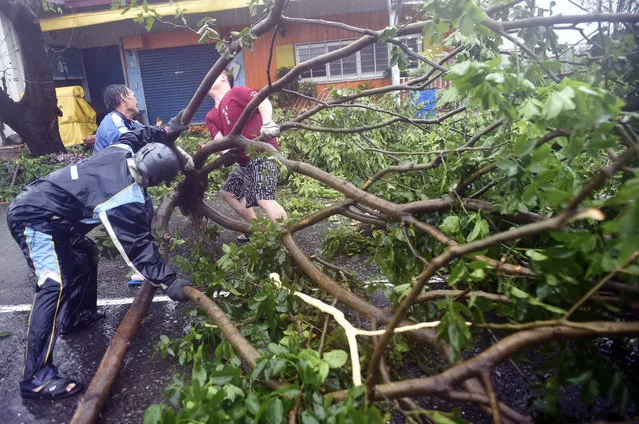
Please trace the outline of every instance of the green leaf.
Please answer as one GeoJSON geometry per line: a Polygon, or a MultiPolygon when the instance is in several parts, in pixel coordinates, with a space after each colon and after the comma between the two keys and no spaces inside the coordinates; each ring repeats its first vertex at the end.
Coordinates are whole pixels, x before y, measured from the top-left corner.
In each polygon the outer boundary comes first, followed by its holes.
{"type": "Polygon", "coordinates": [[[512,287],[511,290],[511,294],[517,298],[522,299],[526,299],[530,297],[530,295],[524,291],[518,288],[514,287],[512,287]]]}
{"type": "Polygon", "coordinates": [[[310,411],[304,410],[301,415],[301,420],[302,424],[320,424],[320,422],[314,417],[310,411]]]}
{"type": "Polygon", "coordinates": [[[454,285],[457,281],[461,280],[463,277],[467,275],[467,272],[463,262],[459,262],[452,267],[451,270],[448,280],[449,285],[454,285]]]}
{"type": "Polygon", "coordinates": [[[558,314],[565,314],[566,312],[565,310],[555,306],[544,303],[532,296],[526,292],[516,287],[512,286],[510,289],[510,294],[516,298],[524,300],[531,305],[540,307],[549,311],[550,312],[558,314]]]}
{"type": "Polygon", "coordinates": [[[560,114],[563,109],[563,100],[558,93],[551,93],[546,102],[544,106],[545,112],[545,119],[554,119],[560,114]]]}
{"type": "Polygon", "coordinates": [[[269,351],[277,355],[278,354],[284,354],[288,353],[288,350],[284,347],[280,345],[273,343],[269,343],[268,346],[269,351]]]}
{"type": "Polygon", "coordinates": [[[468,421],[462,419],[451,415],[450,417],[445,415],[442,413],[435,411],[429,414],[429,415],[433,422],[437,424],[467,424],[468,421]]]}
{"type": "Polygon", "coordinates": [[[521,138],[513,145],[513,151],[517,157],[521,157],[527,155],[533,151],[536,141],[532,139],[521,138]]]}
{"type": "Polygon", "coordinates": [[[470,331],[463,317],[457,311],[454,304],[450,302],[448,311],[443,318],[437,328],[438,330],[438,338],[443,338],[449,342],[456,352],[459,352],[467,345],[471,338],[470,331]]]}
{"type": "Polygon", "coordinates": [[[237,397],[244,397],[244,391],[240,388],[232,384],[228,383],[223,388],[225,392],[225,399],[232,401],[230,402],[234,402],[237,397]]]}
{"type": "Polygon", "coordinates": [[[521,106],[518,111],[519,117],[525,120],[530,120],[535,117],[540,115],[542,105],[535,99],[526,99],[521,106]]]}
{"type": "Polygon", "coordinates": [[[548,259],[548,257],[540,253],[536,250],[531,249],[527,249],[525,253],[529,257],[533,260],[536,261],[543,261],[548,259]]]}
{"type": "Polygon", "coordinates": [[[444,106],[449,104],[458,102],[460,95],[459,91],[454,87],[450,87],[449,89],[445,90],[443,94],[439,100],[438,103],[440,106],[444,106]]]}
{"type": "Polygon", "coordinates": [[[454,215],[450,215],[445,218],[438,228],[442,230],[445,234],[450,235],[454,235],[459,231],[460,227],[460,221],[459,217],[454,215]]]}
{"type": "Polygon", "coordinates": [[[499,167],[497,168],[504,170],[507,176],[513,176],[517,174],[518,172],[518,167],[517,163],[512,160],[507,158],[504,158],[500,160],[495,164],[499,167]]]}
{"type": "Polygon", "coordinates": [[[330,371],[330,368],[327,362],[323,361],[319,361],[318,370],[319,377],[321,382],[325,381],[330,371]]]}
{"type": "Polygon", "coordinates": [[[599,396],[600,392],[599,384],[596,379],[590,379],[582,386],[581,393],[581,400],[587,405],[591,405],[596,401],[599,396]]]}
{"type": "Polygon", "coordinates": [[[162,423],[162,414],[164,407],[162,404],[154,404],[145,410],[143,422],[145,424],[158,424],[162,423]]]}
{"type": "Polygon", "coordinates": [[[502,73],[491,73],[486,76],[485,80],[488,81],[492,82],[496,84],[500,84],[504,82],[505,78],[504,74],[502,73]]]}
{"type": "Polygon", "coordinates": [[[437,32],[444,33],[448,32],[450,29],[450,24],[446,22],[441,21],[435,25],[435,29],[437,32]]]}
{"type": "Polygon", "coordinates": [[[478,281],[480,281],[484,279],[485,277],[485,273],[484,269],[474,269],[470,274],[471,279],[478,281]]]}
{"type": "Polygon", "coordinates": [[[401,340],[400,340],[395,343],[395,349],[396,351],[404,353],[409,351],[410,349],[408,345],[405,341],[401,340]]]}
{"type": "Polygon", "coordinates": [[[258,414],[260,407],[258,398],[254,393],[250,393],[247,397],[245,403],[247,410],[250,414],[254,416],[258,414]]]}
{"type": "Polygon", "coordinates": [[[580,385],[592,378],[593,373],[590,369],[574,377],[568,378],[565,380],[572,384],[576,384],[580,385]]]}
{"type": "Polygon", "coordinates": [[[468,236],[466,241],[470,242],[478,238],[482,238],[486,236],[489,232],[489,227],[487,222],[483,218],[478,218],[475,222],[474,228],[468,236]]]}
{"type": "Polygon", "coordinates": [[[450,70],[451,74],[462,76],[466,74],[471,68],[471,67],[474,63],[470,61],[463,61],[465,62],[458,63],[450,67],[450,70]]]}
{"type": "Polygon", "coordinates": [[[270,424],[279,424],[283,422],[284,418],[284,410],[282,401],[278,398],[271,400],[266,406],[266,410],[265,417],[266,422],[270,424]]]}
{"type": "Polygon", "coordinates": [[[10,332],[0,332],[0,338],[3,338],[11,336],[13,334],[10,332]]]}
{"type": "Polygon", "coordinates": [[[202,362],[198,360],[194,363],[192,371],[192,376],[193,380],[197,380],[199,382],[200,386],[203,386],[206,382],[207,377],[207,373],[202,362]]]}
{"type": "Polygon", "coordinates": [[[328,364],[330,368],[339,368],[343,366],[348,361],[348,355],[345,351],[337,349],[339,350],[333,350],[329,352],[324,353],[323,360],[328,364]]]}
{"type": "Polygon", "coordinates": [[[271,371],[272,371],[272,375],[279,375],[285,370],[286,366],[286,360],[282,358],[274,360],[273,365],[271,371]]]}

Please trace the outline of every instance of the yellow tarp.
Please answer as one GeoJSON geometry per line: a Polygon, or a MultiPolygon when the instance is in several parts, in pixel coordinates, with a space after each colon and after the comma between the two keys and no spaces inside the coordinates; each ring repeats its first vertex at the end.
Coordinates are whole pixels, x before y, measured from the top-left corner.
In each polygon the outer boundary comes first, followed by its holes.
{"type": "Polygon", "coordinates": [[[71,86],[56,88],[56,94],[58,101],[58,105],[61,110],[63,115],[58,118],[59,129],[62,141],[65,146],[71,146],[83,144],[83,137],[94,134],[97,129],[96,120],[96,113],[84,98],[84,89],[80,86],[71,86]]]}

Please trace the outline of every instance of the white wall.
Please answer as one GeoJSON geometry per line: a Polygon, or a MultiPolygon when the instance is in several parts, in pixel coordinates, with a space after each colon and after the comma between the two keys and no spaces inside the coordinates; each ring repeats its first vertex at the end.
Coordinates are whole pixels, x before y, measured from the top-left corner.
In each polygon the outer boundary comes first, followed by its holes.
{"type": "MultiPolygon", "coordinates": [[[[23,93],[25,88],[24,72],[20,49],[12,24],[4,15],[0,14],[0,75],[5,71],[7,88],[8,93],[13,100],[18,101],[23,93]]],[[[5,123],[5,135],[9,135],[14,133],[5,123]]]]}

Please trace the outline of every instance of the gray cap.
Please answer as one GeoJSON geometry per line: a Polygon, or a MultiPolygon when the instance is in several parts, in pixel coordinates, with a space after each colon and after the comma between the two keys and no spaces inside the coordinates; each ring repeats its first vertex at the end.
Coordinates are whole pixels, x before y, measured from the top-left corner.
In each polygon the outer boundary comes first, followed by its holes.
{"type": "Polygon", "coordinates": [[[135,154],[134,159],[136,165],[141,174],[148,182],[148,186],[156,186],[163,182],[167,184],[174,180],[180,170],[179,161],[171,149],[167,146],[160,143],[149,143],[143,147],[135,154]]]}

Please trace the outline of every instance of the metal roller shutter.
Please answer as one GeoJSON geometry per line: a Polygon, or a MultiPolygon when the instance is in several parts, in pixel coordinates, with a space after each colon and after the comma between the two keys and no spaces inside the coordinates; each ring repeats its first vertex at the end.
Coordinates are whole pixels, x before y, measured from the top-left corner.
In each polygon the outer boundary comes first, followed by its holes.
{"type": "MultiPolygon", "coordinates": [[[[148,117],[151,124],[155,124],[157,116],[165,123],[187,105],[211,66],[220,57],[214,45],[198,45],[181,47],[138,51],[138,54],[148,117]]],[[[203,123],[207,112],[214,106],[214,101],[208,96],[193,117],[190,123],[203,123]]]]}

